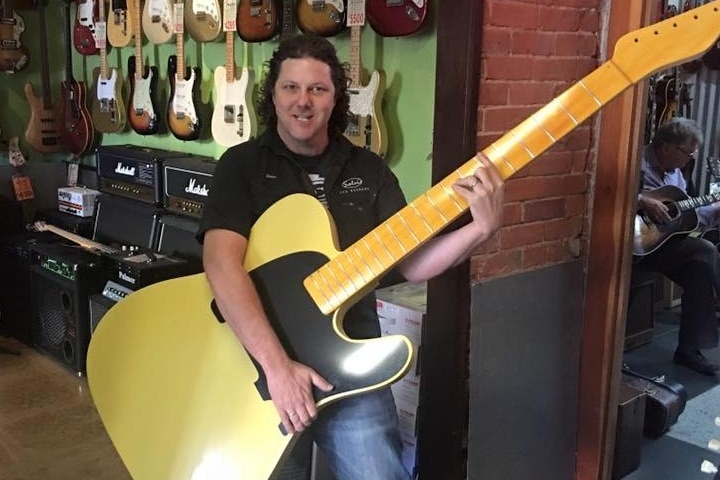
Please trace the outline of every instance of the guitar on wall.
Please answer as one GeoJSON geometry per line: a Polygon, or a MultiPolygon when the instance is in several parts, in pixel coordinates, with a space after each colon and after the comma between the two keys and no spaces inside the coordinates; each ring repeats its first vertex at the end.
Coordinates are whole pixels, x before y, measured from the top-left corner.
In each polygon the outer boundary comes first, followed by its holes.
{"type": "Polygon", "coordinates": [[[98,53],[97,41],[96,40],[95,20],[98,16],[98,3],[105,0],[75,0],[77,6],[73,31],[72,40],[76,50],[83,55],[93,55],[98,53]]]}
{"type": "MultiPolygon", "coordinates": [[[[110,69],[108,65],[105,38],[99,38],[100,66],[95,68],[93,75],[95,82],[92,99],[92,121],[96,131],[108,133],[122,132],[126,124],[126,113],[121,91],[122,85],[122,74],[115,68],[110,69]]],[[[97,22],[98,32],[106,32],[104,5],[104,0],[100,0],[98,12],[99,18],[104,20],[97,22]]]]}
{"type": "Polygon", "coordinates": [[[429,0],[366,0],[367,4],[367,14],[368,22],[375,32],[383,36],[390,37],[405,36],[416,32],[422,27],[426,20],[429,0]]]}
{"type": "Polygon", "coordinates": [[[158,78],[158,72],[156,66],[143,66],[142,39],[140,16],[140,5],[138,1],[132,1],[128,4],[131,8],[131,21],[135,46],[135,54],[128,59],[128,77],[130,88],[127,119],[134,131],[142,136],[157,133],[159,126],[156,104],[156,89],[158,78]]]}
{"type": "Polygon", "coordinates": [[[86,152],[92,147],[94,138],[94,128],[92,124],[91,117],[86,105],[86,84],[82,81],[78,81],[73,77],[72,66],[72,46],[70,20],[70,2],[65,0],[65,12],[67,27],[65,31],[66,45],[66,78],[61,84],[61,107],[58,117],[60,121],[60,134],[66,151],[76,155],[80,155],[86,152]]]}
{"type": "Polygon", "coordinates": [[[198,42],[209,42],[217,39],[221,31],[221,6],[218,0],[185,0],[184,11],[184,20],[189,36],[198,42]]]}
{"type": "Polygon", "coordinates": [[[36,151],[42,153],[52,153],[61,151],[63,146],[60,134],[60,123],[58,113],[60,109],[60,102],[53,104],[50,91],[47,38],[47,32],[45,20],[45,10],[43,1],[38,1],[37,5],[40,23],[41,76],[42,88],[42,100],[35,96],[31,82],[26,84],[23,90],[30,107],[30,117],[24,135],[26,143],[36,151]]]}
{"type": "Polygon", "coordinates": [[[305,33],[312,33],[327,37],[336,35],[344,30],[346,22],[346,0],[297,0],[297,23],[299,28],[305,33]]]}
{"type": "Polygon", "coordinates": [[[196,105],[199,105],[199,88],[202,76],[199,67],[185,67],[184,51],[183,4],[180,0],[175,5],[175,17],[177,21],[174,23],[176,34],[176,55],[171,55],[168,60],[168,77],[170,84],[170,91],[167,109],[167,117],[168,127],[175,137],[181,140],[194,140],[199,137],[201,124],[196,105]]]}
{"type": "MultiPolygon", "coordinates": [[[[239,80],[235,75],[234,48],[235,32],[231,29],[235,22],[225,23],[226,46],[225,66],[217,66],[214,72],[214,81],[215,103],[211,120],[211,133],[216,142],[226,148],[246,141],[256,135],[257,127],[257,121],[252,99],[252,93],[254,85],[254,72],[249,66],[248,56],[249,50],[247,42],[243,42],[243,64],[239,80]]],[[[225,8],[233,9],[235,0],[225,0],[225,8]]]]}
{"type": "Polygon", "coordinates": [[[107,41],[114,47],[121,48],[129,45],[132,39],[134,29],[132,23],[132,19],[131,12],[133,7],[132,4],[138,0],[110,0],[110,7],[107,18],[107,41]]]}
{"type": "Polygon", "coordinates": [[[25,24],[23,19],[14,9],[14,0],[3,0],[2,4],[0,22],[0,71],[8,73],[16,73],[24,69],[29,64],[29,52],[27,48],[22,45],[20,37],[25,30],[25,24]]]}
{"type": "Polygon", "coordinates": [[[169,0],[145,0],[142,13],[142,30],[150,43],[157,44],[162,44],[170,42],[173,36],[173,17],[172,19],[173,3],[169,0]]]}
{"type": "Polygon", "coordinates": [[[642,193],[660,200],[668,207],[668,212],[672,219],[668,224],[655,224],[643,211],[636,214],[634,222],[633,247],[633,255],[642,256],[652,253],[673,236],[685,236],[698,228],[698,218],[695,209],[699,207],[720,201],[720,193],[709,194],[696,197],[690,197],[678,187],[667,185],[655,189],[642,193]]]}
{"type": "MultiPolygon", "coordinates": [[[[209,477],[257,479],[269,479],[285,459],[298,435],[284,435],[279,426],[281,421],[268,393],[266,377],[219,316],[205,274],[196,274],[160,282],[141,289],[114,305],[103,317],[89,343],[87,369],[89,388],[101,419],[132,477],[137,480],[209,477]]],[[[321,416],[325,407],[343,398],[382,388],[401,378],[411,366],[412,343],[399,335],[354,341],[344,336],[343,313],[365,293],[370,292],[386,272],[468,210],[467,202],[450,187],[458,178],[470,176],[480,165],[476,155],[344,251],[337,250],[332,219],[325,208],[311,195],[297,194],[283,198],[263,213],[251,230],[244,262],[277,335],[293,359],[311,367],[336,387],[330,392],[313,391],[321,416]]],[[[483,150],[505,179],[512,176],[625,90],[661,68],[697,57],[715,41],[720,17],[720,0],[685,14],[632,32],[620,38],[610,59],[483,150]]]]}
{"type": "Polygon", "coordinates": [[[239,2],[241,3],[237,7],[237,13],[236,24],[238,36],[245,42],[261,42],[269,40],[277,34],[280,27],[280,8],[277,0],[248,0],[239,2]]]}
{"type": "Polygon", "coordinates": [[[358,12],[356,16],[351,13],[349,22],[353,22],[350,26],[350,84],[348,90],[350,102],[350,117],[344,135],[355,145],[369,149],[382,157],[386,155],[388,146],[386,129],[382,113],[382,97],[385,90],[385,79],[384,72],[377,70],[372,72],[369,82],[365,87],[361,80],[362,75],[361,54],[361,30],[364,23],[365,0],[349,0],[349,11],[358,12]]]}

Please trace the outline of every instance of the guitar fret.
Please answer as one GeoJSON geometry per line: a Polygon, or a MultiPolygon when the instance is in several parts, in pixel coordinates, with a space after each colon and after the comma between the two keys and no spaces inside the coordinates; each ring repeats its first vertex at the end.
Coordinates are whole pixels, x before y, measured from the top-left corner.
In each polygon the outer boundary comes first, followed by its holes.
{"type": "Polygon", "coordinates": [[[335,263],[339,266],[345,276],[349,279],[354,291],[356,291],[359,289],[355,282],[353,273],[357,273],[356,269],[351,265],[347,265],[349,261],[348,257],[345,253],[341,253],[334,259],[335,263]],[[345,260],[346,264],[343,264],[343,260],[345,260]]]}
{"type": "Polygon", "coordinates": [[[418,238],[413,229],[404,218],[401,210],[401,212],[398,212],[397,218],[399,219],[411,234],[416,244],[420,244],[421,242],[422,241],[418,238]]]}
{"type": "MultiPolygon", "coordinates": [[[[325,270],[332,276],[334,280],[332,283],[336,285],[342,290],[344,294],[344,298],[351,298],[352,289],[348,290],[338,274],[334,268],[337,264],[333,262],[329,262],[329,263],[325,265],[325,270]]],[[[332,284],[328,281],[329,285],[332,284]]]]}
{"type": "Polygon", "coordinates": [[[394,220],[394,216],[390,219],[384,223],[383,222],[383,227],[391,236],[395,241],[391,243],[393,243],[400,247],[401,251],[400,254],[393,254],[392,256],[394,261],[401,257],[409,251],[401,241],[399,237],[395,233],[393,229],[389,224],[394,220]]]}
{"type": "Polygon", "coordinates": [[[395,260],[392,253],[388,248],[386,244],[380,236],[377,228],[372,230],[370,234],[374,236],[377,243],[379,245],[382,247],[381,251],[383,250],[387,254],[388,262],[382,261],[381,262],[383,269],[388,268],[392,265],[395,260]]]}
{"type": "MultiPolygon", "coordinates": [[[[354,254],[361,263],[366,269],[369,273],[367,276],[362,273],[363,268],[357,268],[358,271],[363,278],[366,283],[370,283],[377,275],[372,269],[372,268],[365,258],[361,253],[359,249],[360,245],[358,245],[348,249],[348,254],[350,255],[354,254]]],[[[356,262],[351,259],[354,264],[356,262]]]]}
{"type": "MultiPolygon", "coordinates": [[[[384,266],[380,261],[378,257],[373,250],[368,244],[367,237],[362,237],[364,238],[361,238],[359,243],[361,243],[365,248],[367,252],[375,261],[378,265],[381,271],[375,274],[380,274],[383,270],[384,266]]],[[[365,258],[365,256],[361,257],[365,258]]]]}
{"type": "Polygon", "coordinates": [[[448,198],[452,201],[459,212],[463,212],[464,208],[458,201],[455,193],[444,181],[439,184],[446,193],[448,198]]]}

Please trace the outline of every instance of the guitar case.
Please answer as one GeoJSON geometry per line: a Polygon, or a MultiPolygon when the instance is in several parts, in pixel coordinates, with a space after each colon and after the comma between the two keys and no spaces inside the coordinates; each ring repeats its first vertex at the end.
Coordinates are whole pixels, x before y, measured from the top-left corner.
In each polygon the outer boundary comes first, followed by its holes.
{"type": "Polygon", "coordinates": [[[647,376],[633,370],[627,366],[622,367],[622,383],[646,394],[646,405],[644,423],[644,435],[651,437],[659,437],[674,425],[685,408],[688,396],[685,386],[677,382],[671,382],[647,376]]]}

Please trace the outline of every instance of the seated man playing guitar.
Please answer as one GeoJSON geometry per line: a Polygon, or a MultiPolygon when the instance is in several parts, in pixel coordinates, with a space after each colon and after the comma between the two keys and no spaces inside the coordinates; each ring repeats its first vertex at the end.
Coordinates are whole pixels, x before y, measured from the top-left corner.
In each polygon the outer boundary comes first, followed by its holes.
{"type": "Polygon", "coordinates": [[[703,227],[712,227],[718,224],[720,204],[716,203],[699,207],[699,202],[688,201],[683,209],[683,198],[670,198],[658,192],[679,192],[687,200],[687,183],[681,169],[693,159],[703,141],[703,133],[695,121],[685,118],[675,117],[659,127],[652,142],[643,148],[641,164],[641,190],[638,196],[638,209],[640,213],[636,219],[636,248],[638,244],[638,229],[646,228],[656,233],[647,235],[662,239],[654,248],[639,253],[634,249],[636,265],[644,269],[661,273],[683,288],[678,345],[673,358],[674,362],[706,375],[716,375],[719,367],[707,359],[700,350],[713,348],[718,345],[718,332],[715,308],[717,292],[720,292],[720,256],[714,244],[701,238],[679,234],[680,226],[689,215],[692,226],[686,229],[686,233],[696,228],[698,223],[703,227]]]}

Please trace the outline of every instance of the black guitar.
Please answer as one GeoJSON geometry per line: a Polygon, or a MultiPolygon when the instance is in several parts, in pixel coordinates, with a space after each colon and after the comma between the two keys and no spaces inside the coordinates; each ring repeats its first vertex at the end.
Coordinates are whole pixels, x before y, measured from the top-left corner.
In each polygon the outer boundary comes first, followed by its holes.
{"type": "Polygon", "coordinates": [[[690,197],[678,187],[666,185],[642,194],[652,196],[662,201],[668,208],[668,212],[672,219],[669,223],[661,224],[655,224],[643,211],[636,214],[634,224],[633,249],[633,256],[644,256],[656,250],[674,235],[686,235],[698,228],[698,219],[695,209],[699,207],[720,201],[720,193],[706,195],[695,197],[690,197]]]}

